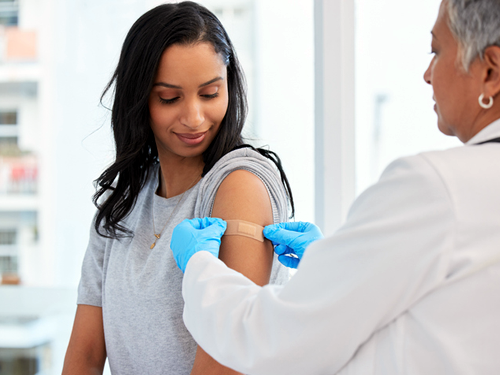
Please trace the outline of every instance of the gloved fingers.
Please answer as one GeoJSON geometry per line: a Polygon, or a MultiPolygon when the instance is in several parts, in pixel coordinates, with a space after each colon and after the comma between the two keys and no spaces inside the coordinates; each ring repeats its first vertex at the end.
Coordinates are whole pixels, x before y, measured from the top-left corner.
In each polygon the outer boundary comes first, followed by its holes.
{"type": "Polygon", "coordinates": [[[296,269],[298,266],[300,262],[301,261],[297,258],[288,256],[289,255],[280,255],[278,258],[278,259],[281,263],[287,267],[296,269]]]}
{"type": "Polygon", "coordinates": [[[202,219],[202,227],[200,230],[200,234],[205,238],[216,238],[219,240],[223,235],[227,227],[227,223],[223,220],[218,218],[211,218],[205,217],[207,218],[202,219]]]}
{"type": "Polygon", "coordinates": [[[200,219],[184,219],[183,221],[176,226],[176,228],[179,228],[179,230],[188,230],[191,228],[199,229],[201,224],[199,223],[200,219]]]}
{"type": "Polygon", "coordinates": [[[308,233],[316,239],[321,239],[324,237],[319,227],[311,223],[306,222],[305,224],[304,233],[308,233]]]}
{"type": "Polygon", "coordinates": [[[274,250],[276,254],[281,255],[293,253],[293,250],[287,246],[285,245],[281,245],[276,246],[274,250]]]}
{"type": "Polygon", "coordinates": [[[209,227],[216,226],[220,228],[226,229],[227,225],[225,221],[219,218],[210,217],[206,217],[204,218],[200,218],[190,219],[194,222],[192,223],[197,223],[198,227],[195,228],[198,229],[204,229],[209,227]]]}
{"type": "Polygon", "coordinates": [[[270,225],[265,227],[264,234],[267,238],[267,234],[271,235],[274,232],[284,229],[291,231],[305,233],[309,233],[313,234],[317,238],[323,238],[323,235],[319,227],[309,222],[286,222],[270,225]]]}
{"type": "Polygon", "coordinates": [[[285,222],[281,222],[283,223],[278,223],[265,226],[263,232],[265,236],[267,233],[271,233],[283,228],[285,224],[288,224],[285,222]]]}
{"type": "Polygon", "coordinates": [[[170,246],[175,260],[179,268],[184,272],[187,264],[192,255],[198,251],[205,250],[218,257],[220,243],[220,239],[224,233],[227,225],[223,220],[216,218],[196,218],[194,219],[186,219],[176,226],[173,231],[170,246]]]}
{"type": "Polygon", "coordinates": [[[178,226],[183,227],[192,227],[195,229],[204,229],[213,225],[217,225],[224,228],[225,229],[227,225],[224,220],[223,220],[219,218],[205,217],[206,218],[202,218],[184,219],[180,224],[179,222],[178,226]]]}
{"type": "Polygon", "coordinates": [[[284,222],[280,223],[269,225],[264,228],[264,234],[267,238],[267,234],[272,234],[270,233],[275,232],[281,229],[284,229],[297,232],[302,232],[305,230],[307,222],[284,222]]]}
{"type": "Polygon", "coordinates": [[[173,231],[171,240],[171,244],[175,244],[178,242],[182,242],[180,241],[183,237],[184,238],[190,237],[191,232],[193,231],[193,226],[195,229],[199,227],[199,223],[196,221],[185,219],[175,227],[173,231]]]}
{"type": "MultiPolygon", "coordinates": [[[[287,245],[291,247],[291,243],[295,241],[297,237],[303,236],[303,233],[289,230],[275,226],[272,230],[267,227],[264,228],[264,236],[270,240],[278,244],[282,244],[287,245]]],[[[289,224],[287,223],[280,223],[283,224],[289,224]]]]}

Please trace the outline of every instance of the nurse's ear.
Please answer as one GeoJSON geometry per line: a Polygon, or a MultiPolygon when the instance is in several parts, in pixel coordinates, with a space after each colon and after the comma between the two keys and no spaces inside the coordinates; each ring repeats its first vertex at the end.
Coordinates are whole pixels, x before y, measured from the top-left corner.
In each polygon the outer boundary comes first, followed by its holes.
{"type": "Polygon", "coordinates": [[[484,98],[495,97],[500,91],[500,46],[491,46],[485,49],[483,62],[485,69],[483,77],[484,81],[484,98]]]}

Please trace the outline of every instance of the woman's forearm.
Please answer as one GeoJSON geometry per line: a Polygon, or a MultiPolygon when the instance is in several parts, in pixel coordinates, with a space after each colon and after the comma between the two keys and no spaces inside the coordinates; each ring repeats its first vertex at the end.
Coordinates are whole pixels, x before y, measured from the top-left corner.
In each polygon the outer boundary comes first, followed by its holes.
{"type": "Polygon", "coordinates": [[[106,359],[106,352],[102,316],[102,310],[100,307],[87,305],[78,305],[73,329],[64,362],[62,375],[102,375],[106,359]]]}

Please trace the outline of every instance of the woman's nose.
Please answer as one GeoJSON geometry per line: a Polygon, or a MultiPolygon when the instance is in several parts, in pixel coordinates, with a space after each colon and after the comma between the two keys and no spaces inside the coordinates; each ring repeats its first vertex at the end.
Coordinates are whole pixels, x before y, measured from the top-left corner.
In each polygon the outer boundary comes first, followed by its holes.
{"type": "Polygon", "coordinates": [[[423,77],[425,82],[430,85],[431,85],[431,72],[432,60],[428,67],[424,73],[423,77]]]}
{"type": "Polygon", "coordinates": [[[203,124],[205,119],[203,115],[202,107],[200,103],[192,102],[187,102],[184,107],[181,116],[180,120],[181,124],[189,128],[194,129],[198,128],[203,124]]]}

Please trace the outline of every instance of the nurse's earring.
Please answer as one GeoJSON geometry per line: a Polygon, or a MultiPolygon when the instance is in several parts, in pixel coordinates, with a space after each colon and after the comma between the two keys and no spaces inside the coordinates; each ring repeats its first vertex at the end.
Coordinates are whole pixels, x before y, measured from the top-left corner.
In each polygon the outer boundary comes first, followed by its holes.
{"type": "Polygon", "coordinates": [[[494,103],[493,97],[491,97],[490,96],[489,101],[486,105],[483,101],[484,99],[484,94],[482,93],[479,97],[478,102],[479,100],[479,104],[482,108],[487,109],[491,108],[493,105],[493,101],[494,103]]]}

